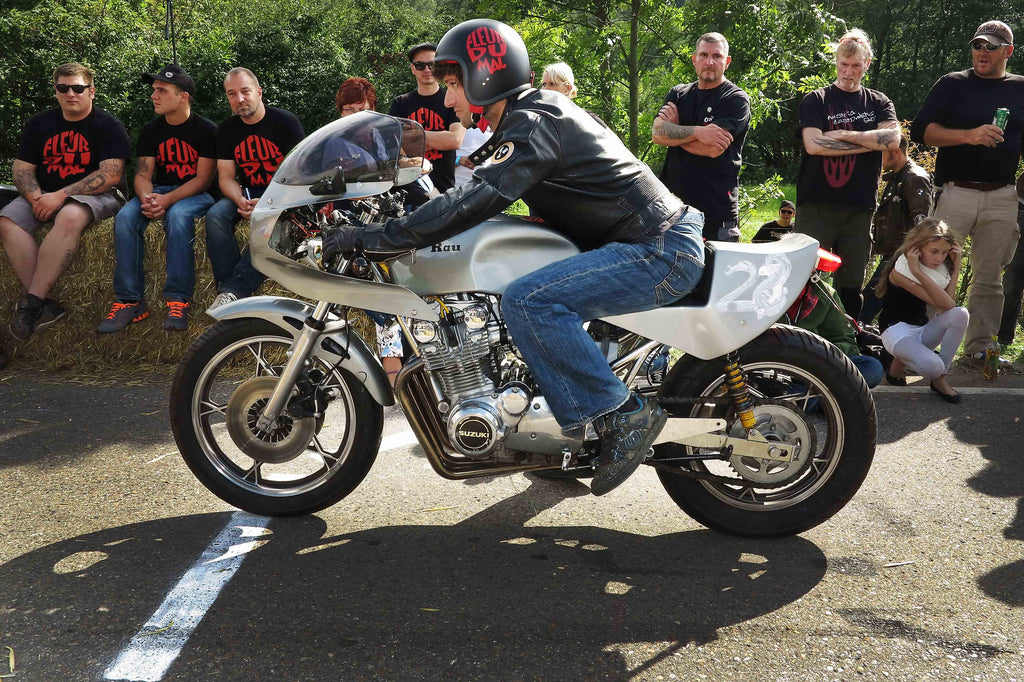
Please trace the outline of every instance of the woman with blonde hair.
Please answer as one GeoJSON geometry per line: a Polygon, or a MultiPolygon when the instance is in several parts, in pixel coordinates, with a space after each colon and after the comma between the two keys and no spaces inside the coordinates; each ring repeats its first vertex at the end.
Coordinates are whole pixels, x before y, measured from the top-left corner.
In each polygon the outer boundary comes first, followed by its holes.
{"type": "Polygon", "coordinates": [[[945,401],[956,404],[962,402],[962,396],[948,385],[946,378],[956,352],[962,342],[969,318],[967,309],[956,305],[955,296],[959,278],[962,254],[956,234],[941,220],[927,218],[908,232],[902,245],[894,254],[875,291],[884,301],[879,320],[884,348],[894,357],[886,377],[890,383],[905,385],[904,371],[908,369],[930,380],[930,387],[945,401]],[[931,306],[935,313],[929,320],[927,306],[931,306]]]}
{"type": "Polygon", "coordinates": [[[553,90],[561,93],[572,99],[576,97],[578,93],[575,84],[574,74],[570,66],[563,62],[556,62],[545,67],[542,76],[542,82],[541,89],[553,90]]]}

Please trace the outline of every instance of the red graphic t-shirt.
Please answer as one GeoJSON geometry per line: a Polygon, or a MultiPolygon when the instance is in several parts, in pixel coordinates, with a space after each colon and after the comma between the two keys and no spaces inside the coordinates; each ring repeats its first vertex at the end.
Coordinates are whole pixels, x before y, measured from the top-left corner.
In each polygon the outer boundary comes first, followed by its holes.
{"type": "MultiPolygon", "coordinates": [[[[453,109],[444,106],[445,90],[441,88],[437,93],[427,96],[421,95],[415,90],[396,97],[389,110],[389,115],[413,120],[421,124],[426,131],[447,131],[453,123],[457,122],[458,118],[453,109]]],[[[426,150],[425,156],[433,166],[430,178],[438,190],[443,192],[454,186],[455,150],[426,150]]]]}
{"type": "Polygon", "coordinates": [[[139,135],[138,156],[155,158],[153,184],[175,186],[183,184],[196,176],[199,158],[216,159],[216,140],[217,126],[211,121],[194,113],[185,122],[178,125],[170,125],[163,116],[153,119],[145,125],[139,135]]]}
{"type": "MultiPolygon", "coordinates": [[[[17,158],[36,166],[36,177],[41,189],[45,192],[57,191],[82,179],[98,169],[101,161],[115,158],[127,161],[130,156],[128,137],[123,125],[115,118],[104,110],[94,107],[90,115],[79,121],[67,121],[58,107],[33,116],[25,125],[17,158]]],[[[121,188],[126,187],[122,178],[121,188]]]]}
{"type": "Polygon", "coordinates": [[[305,137],[301,124],[293,114],[280,108],[267,106],[265,116],[256,124],[246,124],[239,116],[233,116],[221,123],[217,143],[217,155],[219,159],[234,161],[238,169],[237,180],[253,199],[262,195],[280,164],[291,149],[305,137]]]}

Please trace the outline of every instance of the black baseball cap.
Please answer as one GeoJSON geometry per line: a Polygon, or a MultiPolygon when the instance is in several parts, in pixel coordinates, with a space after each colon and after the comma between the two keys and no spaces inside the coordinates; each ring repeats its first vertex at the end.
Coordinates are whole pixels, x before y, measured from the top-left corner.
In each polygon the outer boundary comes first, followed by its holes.
{"type": "Polygon", "coordinates": [[[171,63],[165,66],[156,73],[145,73],[141,75],[141,80],[148,84],[159,81],[175,85],[185,92],[189,93],[190,95],[194,94],[195,86],[193,79],[186,71],[176,64],[171,63]]]}
{"type": "Polygon", "coordinates": [[[787,208],[791,209],[795,211],[796,207],[792,201],[783,199],[780,203],[780,210],[783,208],[787,208]]]}
{"type": "Polygon", "coordinates": [[[416,54],[421,51],[427,50],[436,52],[437,44],[430,42],[425,42],[416,45],[409,49],[407,53],[408,60],[412,62],[416,54]]]}

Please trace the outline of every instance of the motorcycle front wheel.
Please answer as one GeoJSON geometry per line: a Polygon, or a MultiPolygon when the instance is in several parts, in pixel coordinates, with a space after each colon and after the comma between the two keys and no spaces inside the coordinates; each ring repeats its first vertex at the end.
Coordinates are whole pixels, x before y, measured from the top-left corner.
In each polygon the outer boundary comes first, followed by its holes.
{"type": "MultiPolygon", "coordinates": [[[[792,535],[814,527],[837,513],[855,494],[869,471],[876,444],[876,417],[874,403],[860,372],[840,350],[811,333],[792,327],[775,326],[737,351],[753,402],[758,431],[770,441],[778,441],[797,446],[792,462],[775,462],[726,454],[722,458],[691,461],[678,464],[677,473],[659,466],[659,476],[668,493],[682,510],[705,526],[727,534],[748,537],[776,537],[792,535]]],[[[678,361],[659,392],[671,416],[726,419],[731,437],[743,437],[746,432],[726,398],[722,359],[705,361],[686,355],[678,361]],[[712,398],[705,403],[673,404],[672,398],[712,398]]],[[[657,446],[654,461],[714,452],[672,443],[657,446]]]]}
{"type": "Polygon", "coordinates": [[[340,501],[363,480],[376,458],[383,425],[383,409],[357,379],[345,369],[330,367],[314,356],[303,376],[307,386],[315,386],[327,403],[322,417],[293,418],[282,416],[274,432],[261,432],[255,424],[284,364],[293,339],[281,329],[261,319],[240,319],[218,322],[193,343],[179,364],[171,390],[170,418],[174,437],[184,461],[203,485],[227,503],[246,511],[264,516],[291,516],[312,513],[340,501]]]}

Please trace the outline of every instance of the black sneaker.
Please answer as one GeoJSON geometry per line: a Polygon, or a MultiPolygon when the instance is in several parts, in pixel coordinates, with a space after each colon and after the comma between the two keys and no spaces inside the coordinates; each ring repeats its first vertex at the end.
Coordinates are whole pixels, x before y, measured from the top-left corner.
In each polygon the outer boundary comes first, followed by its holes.
{"type": "Polygon", "coordinates": [[[638,394],[634,394],[632,408],[623,408],[605,417],[602,431],[601,454],[591,487],[593,495],[604,495],[625,481],[639,466],[648,455],[652,445],[667,421],[667,415],[654,398],[646,399],[638,394]]]}
{"type": "Polygon", "coordinates": [[[50,298],[46,298],[40,315],[35,324],[35,331],[38,332],[50,326],[59,320],[66,316],[66,309],[56,301],[50,298]]]}
{"type": "Polygon", "coordinates": [[[10,333],[16,339],[22,342],[28,341],[35,330],[36,324],[43,310],[44,304],[43,300],[31,294],[27,294],[18,302],[10,327],[10,333]]]}

